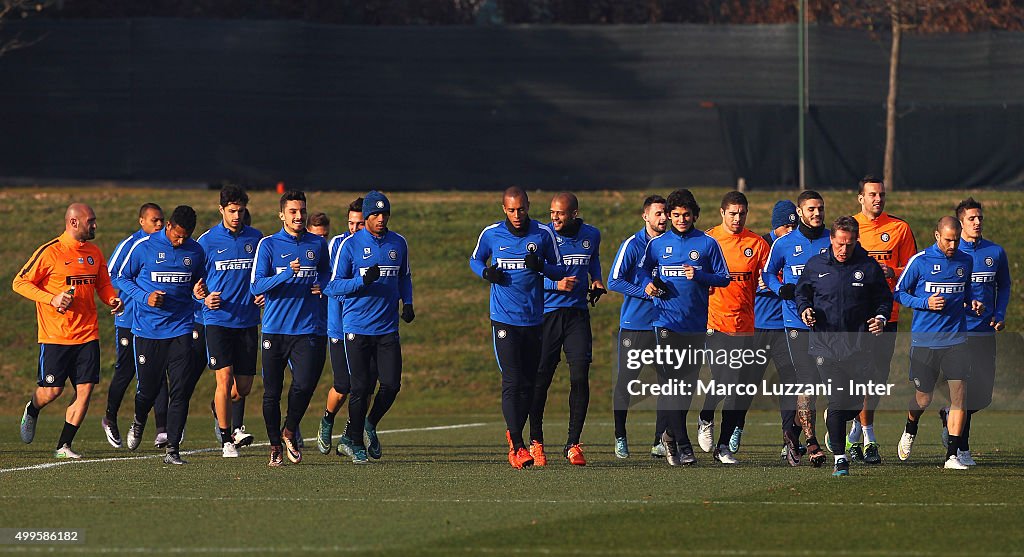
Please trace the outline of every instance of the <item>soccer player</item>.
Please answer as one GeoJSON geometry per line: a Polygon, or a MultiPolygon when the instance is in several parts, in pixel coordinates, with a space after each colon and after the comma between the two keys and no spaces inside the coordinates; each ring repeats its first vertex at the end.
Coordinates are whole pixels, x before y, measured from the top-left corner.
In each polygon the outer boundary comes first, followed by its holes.
{"type": "Polygon", "coordinates": [[[558,281],[567,275],[553,231],[529,217],[529,200],[525,191],[517,187],[510,187],[503,192],[502,205],[506,219],[483,228],[469,262],[471,271],[490,283],[490,315],[496,359],[502,378],[502,411],[506,425],[506,438],[509,448],[508,461],[516,469],[532,466],[534,461],[524,442],[522,433],[529,415],[540,358],[544,302],[543,278],[558,281]]]}
{"type": "Polygon", "coordinates": [[[950,408],[947,419],[948,445],[944,467],[948,469],[967,469],[957,456],[964,419],[964,383],[971,370],[971,357],[967,342],[966,314],[984,315],[984,303],[973,298],[970,287],[973,273],[973,258],[958,249],[963,228],[956,218],[947,216],[940,219],[936,225],[934,234],[936,243],[911,258],[897,284],[895,296],[898,302],[914,310],[911,330],[910,377],[916,388],[915,396],[909,402],[908,419],[898,445],[899,460],[908,460],[918,431],[919,419],[931,401],[934,388],[940,372],[946,377],[950,393],[950,408]]]}
{"type": "MultiPolygon", "coordinates": [[[[755,327],[754,303],[760,272],[767,261],[770,246],[765,240],[745,227],[748,210],[747,197],[739,191],[731,191],[724,195],[720,206],[721,224],[708,230],[707,234],[718,242],[728,267],[730,282],[726,288],[712,288],[709,300],[706,347],[718,353],[724,351],[730,354],[752,353],[755,327]]],[[[724,464],[738,464],[734,454],[741,442],[743,417],[753,401],[753,395],[723,397],[708,393],[698,419],[698,442],[704,452],[710,452],[714,446],[714,459],[724,464]],[[717,445],[713,445],[715,407],[724,400],[722,426],[717,445]]],[[[715,358],[710,364],[713,380],[719,385],[751,384],[756,379],[750,376],[754,368],[743,363],[743,357],[730,357],[727,362],[715,358]]]]}
{"type": "MultiPolygon", "coordinates": [[[[862,209],[855,217],[859,226],[859,243],[879,263],[892,290],[908,261],[917,251],[915,238],[908,223],[885,212],[886,200],[886,189],[881,179],[870,175],[861,179],[858,200],[862,209]]],[[[881,397],[875,393],[865,396],[863,407],[858,419],[854,420],[846,442],[846,451],[855,460],[862,460],[868,464],[881,464],[881,456],[873,428],[874,414],[881,397]]],[[[887,383],[895,346],[899,305],[894,303],[883,333],[875,339],[874,347],[868,356],[873,359],[875,372],[870,379],[876,383],[887,383]]]]}
{"type": "MultiPolygon", "coordinates": [[[[645,293],[638,271],[639,263],[650,240],[659,236],[667,231],[668,221],[664,198],[654,194],[643,201],[642,215],[645,227],[621,243],[608,278],[609,289],[623,294],[624,298],[621,308],[617,347],[617,367],[613,406],[615,430],[615,455],[619,458],[628,458],[630,454],[628,444],[626,424],[630,402],[629,383],[639,377],[642,365],[634,365],[632,370],[628,362],[629,351],[654,350],[657,343],[653,327],[657,313],[651,296],[645,293]]],[[[655,427],[655,440],[651,450],[652,456],[662,457],[660,438],[666,425],[660,420],[655,427]]]]}
{"type": "MultiPolygon", "coordinates": [[[[692,357],[693,351],[704,349],[707,323],[709,288],[729,286],[730,277],[722,251],[717,241],[693,226],[699,217],[700,208],[690,191],[683,189],[672,192],[667,199],[666,207],[671,223],[671,230],[649,242],[638,268],[646,293],[653,297],[657,313],[654,328],[659,346],[674,350],[686,350],[690,358],[660,366],[659,380],[664,384],[682,379],[694,388],[702,362],[692,357]]],[[[666,459],[671,466],[697,464],[685,427],[685,421],[693,390],[674,390],[669,394],[662,393],[658,399],[658,411],[667,426],[661,438],[666,459]]]]}
{"type": "MultiPolygon", "coordinates": [[[[967,340],[972,366],[970,375],[966,382],[966,413],[960,436],[960,445],[957,449],[958,458],[964,465],[973,466],[977,464],[971,455],[969,440],[973,414],[991,405],[995,376],[996,348],[995,333],[1005,329],[1005,317],[1011,293],[1011,280],[1006,252],[1002,247],[982,237],[984,216],[981,203],[970,197],[957,204],[956,215],[962,226],[960,250],[973,258],[973,269],[971,285],[972,298],[981,302],[986,309],[979,316],[967,311],[967,340]]],[[[948,432],[946,426],[946,416],[949,410],[945,408],[939,411],[944,430],[944,444],[948,446],[948,432]]]]}
{"type": "Polygon", "coordinates": [[[262,316],[263,377],[264,381],[263,413],[271,448],[268,466],[277,467],[283,464],[283,452],[292,463],[300,463],[302,455],[294,433],[306,410],[322,372],[326,357],[326,330],[322,328],[321,286],[329,277],[330,265],[326,242],[322,237],[310,233],[306,230],[307,214],[305,193],[292,190],[284,193],[280,199],[279,217],[283,225],[281,230],[273,235],[264,237],[257,246],[253,267],[250,290],[252,295],[265,295],[265,306],[262,316]],[[284,427],[282,431],[280,402],[286,365],[291,368],[292,378],[284,427]]]}
{"type": "MultiPolygon", "coordinates": [[[[307,231],[326,240],[330,240],[330,219],[326,213],[322,212],[316,212],[309,216],[309,221],[307,227],[307,231]]],[[[322,312],[320,314],[320,325],[318,329],[326,332],[328,324],[328,315],[329,297],[321,294],[321,300],[323,304],[322,312]]],[[[304,439],[301,433],[301,424],[297,424],[294,434],[298,448],[304,448],[304,439]]],[[[329,259],[331,253],[329,248],[329,259]]]]}
{"type": "MultiPolygon", "coordinates": [[[[830,245],[829,232],[824,225],[825,205],[820,194],[812,190],[806,190],[799,195],[797,200],[798,228],[779,239],[772,245],[768,261],[762,273],[762,282],[783,300],[783,313],[788,345],[798,384],[810,386],[820,383],[820,376],[814,360],[808,353],[808,328],[799,317],[794,300],[794,291],[805,264],[809,258],[826,251],[830,245]]],[[[819,467],[824,464],[826,457],[815,436],[815,397],[804,394],[797,396],[796,421],[804,433],[807,452],[813,467],[819,467]]],[[[789,462],[799,461],[798,439],[784,428],[789,462]]]]}
{"type": "Polygon", "coordinates": [[[401,319],[410,324],[415,317],[408,245],[406,239],[388,228],[391,212],[389,199],[381,192],[371,191],[364,198],[362,210],[366,226],[342,241],[333,269],[332,278],[327,290],[328,296],[344,296],[343,318],[344,348],[351,380],[348,425],[338,444],[338,454],[345,453],[357,464],[368,463],[367,455],[378,460],[383,454],[376,430],[380,421],[393,404],[401,387],[402,356],[400,343],[398,301],[402,302],[401,319]],[[375,381],[375,371],[380,385],[372,410],[367,416],[368,403],[375,381]]]}
{"type": "MultiPolygon", "coordinates": [[[[765,349],[777,370],[779,384],[796,384],[796,376],[786,340],[782,300],[764,284],[763,278],[758,276],[758,287],[754,303],[755,327],[754,349],[765,349]]],[[[800,428],[796,423],[796,397],[791,395],[779,395],[779,402],[783,439],[782,459],[788,461],[791,466],[797,466],[802,455],[801,448],[795,440],[799,436],[800,428]],[[791,444],[795,451],[790,451],[785,440],[788,435],[794,439],[791,444]]],[[[780,200],[773,206],[771,222],[772,230],[761,237],[770,245],[796,228],[797,219],[796,206],[790,200],[780,200]]],[[[761,364],[755,362],[751,367],[751,377],[763,377],[768,361],[761,364]]],[[[740,437],[734,429],[734,435],[730,439],[730,450],[736,452],[739,447],[740,437]]],[[[745,421],[745,416],[738,425],[741,434],[745,421]]]]}
{"type": "Polygon", "coordinates": [[[856,418],[863,405],[863,396],[853,392],[855,384],[863,386],[874,378],[875,363],[869,356],[876,343],[872,335],[881,335],[892,309],[892,295],[881,267],[858,243],[859,225],[853,217],[844,216],[835,220],[830,230],[830,246],[825,253],[814,256],[807,261],[795,292],[797,307],[804,324],[810,327],[809,354],[814,357],[822,379],[831,382],[832,388],[825,416],[827,431],[826,442],[835,456],[833,476],[849,476],[849,456],[845,451],[846,444],[843,440],[847,422],[856,418]]]}
{"type": "Polygon", "coordinates": [[[196,213],[190,206],[177,206],[165,229],[139,239],[133,244],[118,271],[118,285],[125,294],[132,298],[135,310],[133,323],[135,360],[139,386],[135,401],[135,418],[127,438],[128,449],[135,451],[140,443],[147,416],[155,401],[161,382],[167,381],[169,398],[168,409],[168,443],[164,460],[166,464],[181,465],[186,463],[179,455],[179,445],[187,416],[193,381],[191,340],[193,329],[195,301],[195,286],[205,273],[205,255],[202,248],[191,237],[196,225],[196,213]]]}
{"type": "MultiPolygon", "coordinates": [[[[343,304],[341,300],[328,296],[328,326],[329,350],[333,376],[333,384],[327,395],[324,414],[321,420],[318,433],[318,448],[321,454],[328,455],[332,448],[332,437],[335,418],[350,393],[350,375],[344,349],[344,338],[342,314],[343,304]]],[[[347,232],[335,236],[330,240],[328,245],[332,263],[332,271],[342,241],[365,227],[365,221],[362,215],[363,197],[358,197],[347,208],[347,232]]],[[[373,365],[374,382],[376,382],[376,364],[374,360],[373,365]]]]}
{"type": "MultiPolygon", "coordinates": [[[[114,374],[108,389],[108,396],[105,416],[100,422],[108,443],[115,448],[122,448],[122,439],[117,422],[117,414],[131,380],[135,378],[133,321],[134,307],[131,298],[124,298],[125,309],[115,315],[116,358],[114,368],[114,374]]],[[[116,247],[108,262],[108,269],[113,269],[112,282],[117,287],[117,271],[134,242],[140,238],[146,236],[164,228],[164,215],[160,206],[154,203],[145,203],[140,207],[139,214],[140,229],[120,242],[116,247]]],[[[158,448],[165,448],[167,444],[166,422],[168,398],[166,381],[160,387],[154,406],[154,411],[157,435],[154,444],[158,448]]]]}
{"type": "Polygon", "coordinates": [[[215,372],[216,388],[213,401],[222,448],[222,456],[226,458],[239,457],[238,448],[250,444],[254,438],[241,428],[232,430],[233,404],[243,403],[251,389],[256,371],[260,311],[250,291],[250,280],[256,248],[263,236],[260,231],[244,224],[249,199],[246,192],[238,186],[227,185],[220,192],[219,210],[223,221],[202,234],[197,241],[207,255],[204,284],[209,294],[203,300],[201,316],[205,334],[204,360],[201,370],[207,364],[215,372]]]}
{"type": "Polygon", "coordinates": [[[106,264],[101,252],[90,240],[94,239],[97,226],[95,213],[88,205],[73,203],[65,210],[65,232],[37,249],[27,263],[14,277],[12,287],[15,292],[35,302],[40,350],[37,386],[23,413],[20,426],[21,441],[32,443],[40,410],[60,396],[68,378],[76,391],[66,411],[64,424],[53,457],[77,459],[82,456],[71,449],[71,445],[87,411],[92,390],[99,379],[99,339],[95,294],[116,313],[123,310],[123,304],[111,283],[106,264]]]}
{"type": "Polygon", "coordinates": [[[544,315],[541,356],[529,418],[531,435],[530,452],[534,459],[534,466],[546,466],[546,456],[544,452],[543,417],[549,388],[560,359],[560,353],[564,349],[570,374],[569,417],[568,437],[562,454],[573,465],[584,466],[586,462],[580,443],[581,435],[590,399],[589,376],[593,344],[588,301],[593,305],[607,292],[603,284],[599,253],[601,238],[600,231],[579,218],[579,205],[577,197],[573,193],[561,192],[552,199],[550,207],[551,228],[554,232],[567,274],[564,278],[557,281],[544,279],[544,315]]]}

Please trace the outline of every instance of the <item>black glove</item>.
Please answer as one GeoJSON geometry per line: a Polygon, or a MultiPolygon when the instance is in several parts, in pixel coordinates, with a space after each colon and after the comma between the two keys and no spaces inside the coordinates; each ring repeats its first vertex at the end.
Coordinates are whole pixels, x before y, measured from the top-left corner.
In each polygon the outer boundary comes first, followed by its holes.
{"type": "Polygon", "coordinates": [[[381,272],[380,268],[378,264],[374,264],[374,265],[366,270],[362,278],[364,286],[376,281],[381,276],[381,272]]]}
{"type": "Polygon", "coordinates": [[[415,317],[415,313],[412,304],[404,304],[403,309],[401,315],[401,319],[407,323],[411,323],[415,317]]]}
{"type": "Polygon", "coordinates": [[[588,291],[588,300],[591,306],[595,307],[597,303],[602,296],[607,293],[607,290],[603,288],[593,288],[588,291]]]}
{"type": "Polygon", "coordinates": [[[668,295],[669,290],[668,285],[659,277],[653,277],[652,284],[659,290],[663,293],[662,296],[668,295]]]}
{"type": "Polygon", "coordinates": [[[544,263],[542,259],[535,253],[530,253],[526,255],[524,263],[526,267],[534,271],[539,273],[543,273],[544,263]]]}
{"type": "Polygon", "coordinates": [[[779,290],[779,297],[784,300],[795,300],[795,290],[796,286],[790,283],[786,283],[781,286],[779,290]]]}
{"type": "Polygon", "coordinates": [[[505,279],[505,273],[498,266],[496,262],[493,266],[487,267],[483,270],[482,275],[484,279],[492,283],[499,284],[505,279]]]}

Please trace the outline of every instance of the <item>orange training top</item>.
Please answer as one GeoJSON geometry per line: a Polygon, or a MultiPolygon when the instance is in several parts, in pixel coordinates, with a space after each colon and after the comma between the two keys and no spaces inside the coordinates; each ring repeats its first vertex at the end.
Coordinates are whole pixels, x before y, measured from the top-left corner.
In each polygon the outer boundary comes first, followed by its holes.
{"type": "MultiPolygon", "coordinates": [[[[882,265],[886,265],[894,269],[894,277],[887,280],[889,287],[892,292],[909,259],[917,252],[916,242],[910,226],[903,220],[883,212],[877,219],[871,220],[861,212],[854,216],[859,225],[859,242],[866,251],[882,265]]],[[[894,301],[890,322],[896,322],[899,314],[899,305],[894,301]]]]}
{"type": "Polygon", "coordinates": [[[12,286],[14,291],[35,302],[38,326],[38,342],[46,344],[76,345],[99,339],[96,306],[94,293],[97,289],[102,300],[110,306],[117,293],[111,283],[105,260],[99,248],[89,242],[78,242],[66,232],[38,248],[23,268],[15,275],[12,286]],[[69,290],[73,285],[76,289],[72,301],[64,315],[49,303],[55,294],[69,290]]]}
{"type": "Polygon", "coordinates": [[[709,297],[708,328],[727,333],[752,333],[754,329],[754,299],[758,284],[758,278],[768,259],[770,247],[762,237],[745,228],[738,234],[729,233],[721,224],[707,230],[707,234],[718,241],[730,273],[731,281],[728,287],[713,288],[709,297]]]}

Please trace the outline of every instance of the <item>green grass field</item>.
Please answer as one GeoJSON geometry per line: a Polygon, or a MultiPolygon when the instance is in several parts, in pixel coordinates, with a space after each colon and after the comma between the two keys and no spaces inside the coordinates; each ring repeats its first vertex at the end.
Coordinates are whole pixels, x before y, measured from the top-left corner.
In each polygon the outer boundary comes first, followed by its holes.
{"type": "MultiPolygon", "coordinates": [[[[249,447],[238,460],[224,460],[215,451],[207,408],[213,379],[201,380],[194,398],[185,449],[192,464],[181,469],[163,466],[151,446],[152,426],[138,455],[110,449],[98,428],[114,358],[111,318],[101,317],[102,379],[74,447],[91,461],[50,466],[67,396],[43,410],[36,442],[26,447],[17,438],[18,417],[33,387],[38,353],[32,304],[5,287],[0,293],[0,501],[0,528],[77,528],[85,530],[85,542],[70,546],[0,545],[0,552],[151,553],[292,553],[673,555],[680,554],[914,555],[948,553],[1005,555],[1024,554],[1024,443],[1016,430],[1024,405],[1021,274],[1018,266],[1024,247],[1024,191],[947,191],[891,193],[887,210],[910,221],[921,247],[930,244],[933,222],[969,194],[986,205],[986,235],[1007,248],[1015,281],[1006,334],[1001,335],[997,403],[975,422],[972,446],[980,466],[964,472],[942,471],[937,417],[929,411],[911,462],[897,464],[895,451],[908,395],[905,342],[898,346],[890,381],[898,385],[876,423],[886,464],[878,468],[854,467],[852,477],[836,481],[825,469],[791,468],[778,461],[775,401],[756,400],[737,469],[724,469],[701,452],[697,468],[673,469],[645,455],[653,414],[636,411],[629,425],[634,458],[623,462],[612,455],[611,398],[612,366],[620,296],[612,293],[593,310],[594,350],[591,409],[583,440],[590,465],[573,469],[556,457],[546,469],[514,471],[505,459],[497,374],[488,326],[486,285],[470,273],[467,262],[481,228],[501,218],[497,192],[424,192],[392,194],[392,228],[409,238],[418,318],[401,329],[405,362],[402,394],[382,425],[385,459],[362,468],[318,453],[310,442],[303,464],[268,469],[266,447],[249,447]]],[[[64,208],[74,200],[93,204],[100,222],[96,242],[108,255],[116,243],[136,229],[136,208],[145,201],[159,202],[168,214],[178,204],[192,204],[200,214],[198,234],[217,222],[216,193],[202,190],[0,188],[0,223],[6,235],[0,246],[0,274],[7,282],[40,244],[60,233],[64,208]]],[[[603,230],[602,261],[606,275],[620,241],[640,227],[639,210],[645,191],[601,191],[581,194],[582,216],[603,230]]],[[[568,382],[563,365],[551,389],[547,424],[552,447],[561,444],[568,382]]],[[[250,205],[255,225],[267,234],[279,229],[276,194],[254,191],[250,205]]],[[[352,192],[309,192],[309,209],[328,211],[339,233],[352,192]]],[[[773,202],[796,192],[753,192],[748,228],[764,232],[773,202]]],[[[698,225],[704,229],[720,222],[716,208],[725,188],[693,188],[705,211],[698,225]]],[[[829,219],[858,210],[854,191],[823,191],[829,219]]],[[[329,366],[302,427],[306,437],[313,436],[330,378],[329,366]]],[[[248,402],[248,429],[266,442],[259,409],[262,388],[258,379],[248,402]]],[[[531,192],[534,218],[544,221],[552,192],[531,192]]],[[[133,405],[129,395],[121,409],[123,433],[133,405]]]]}
{"type": "MultiPolygon", "coordinates": [[[[827,468],[791,467],[778,461],[777,414],[760,412],[750,415],[739,467],[725,469],[700,452],[696,468],[671,468],[645,454],[652,415],[638,412],[631,421],[634,458],[619,461],[610,453],[611,423],[604,415],[594,415],[587,427],[589,466],[580,469],[553,457],[547,467],[517,471],[508,466],[501,451],[503,427],[495,414],[449,417],[395,416],[382,425],[383,460],[363,467],[308,449],[301,464],[268,469],[266,447],[251,446],[236,460],[222,459],[214,450],[208,419],[192,416],[185,445],[201,448],[184,468],[164,466],[147,442],[136,454],[112,450],[99,436],[98,420],[91,419],[76,446],[95,462],[83,461],[46,468],[60,418],[45,411],[36,443],[26,447],[17,439],[15,418],[0,421],[0,526],[14,528],[74,528],[84,531],[84,542],[58,548],[77,553],[351,553],[388,555],[487,554],[574,555],[924,555],[933,554],[1012,555],[1024,553],[1024,473],[1024,451],[1016,427],[1020,415],[992,413],[977,421],[975,452],[980,466],[964,472],[942,470],[938,419],[929,412],[911,460],[900,464],[893,451],[902,417],[889,413],[878,418],[885,463],[879,467],[854,466],[850,478],[832,479],[827,468]]],[[[30,551],[26,546],[0,545],[0,552],[30,551]]],[[[564,416],[550,419],[551,427],[564,428],[564,416]]],[[[305,420],[306,432],[315,431],[313,419],[305,420]]]]}

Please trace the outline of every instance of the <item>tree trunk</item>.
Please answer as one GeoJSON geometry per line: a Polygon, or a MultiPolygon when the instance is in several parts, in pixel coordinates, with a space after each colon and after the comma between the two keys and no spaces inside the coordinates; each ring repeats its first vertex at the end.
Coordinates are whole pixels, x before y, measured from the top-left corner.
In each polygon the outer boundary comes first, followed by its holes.
{"type": "Polygon", "coordinates": [[[884,158],[884,184],[890,192],[895,189],[894,176],[894,165],[898,80],[899,58],[901,35],[900,10],[899,0],[890,0],[890,10],[892,30],[892,40],[890,56],[889,77],[889,84],[886,108],[886,138],[884,158]]]}

